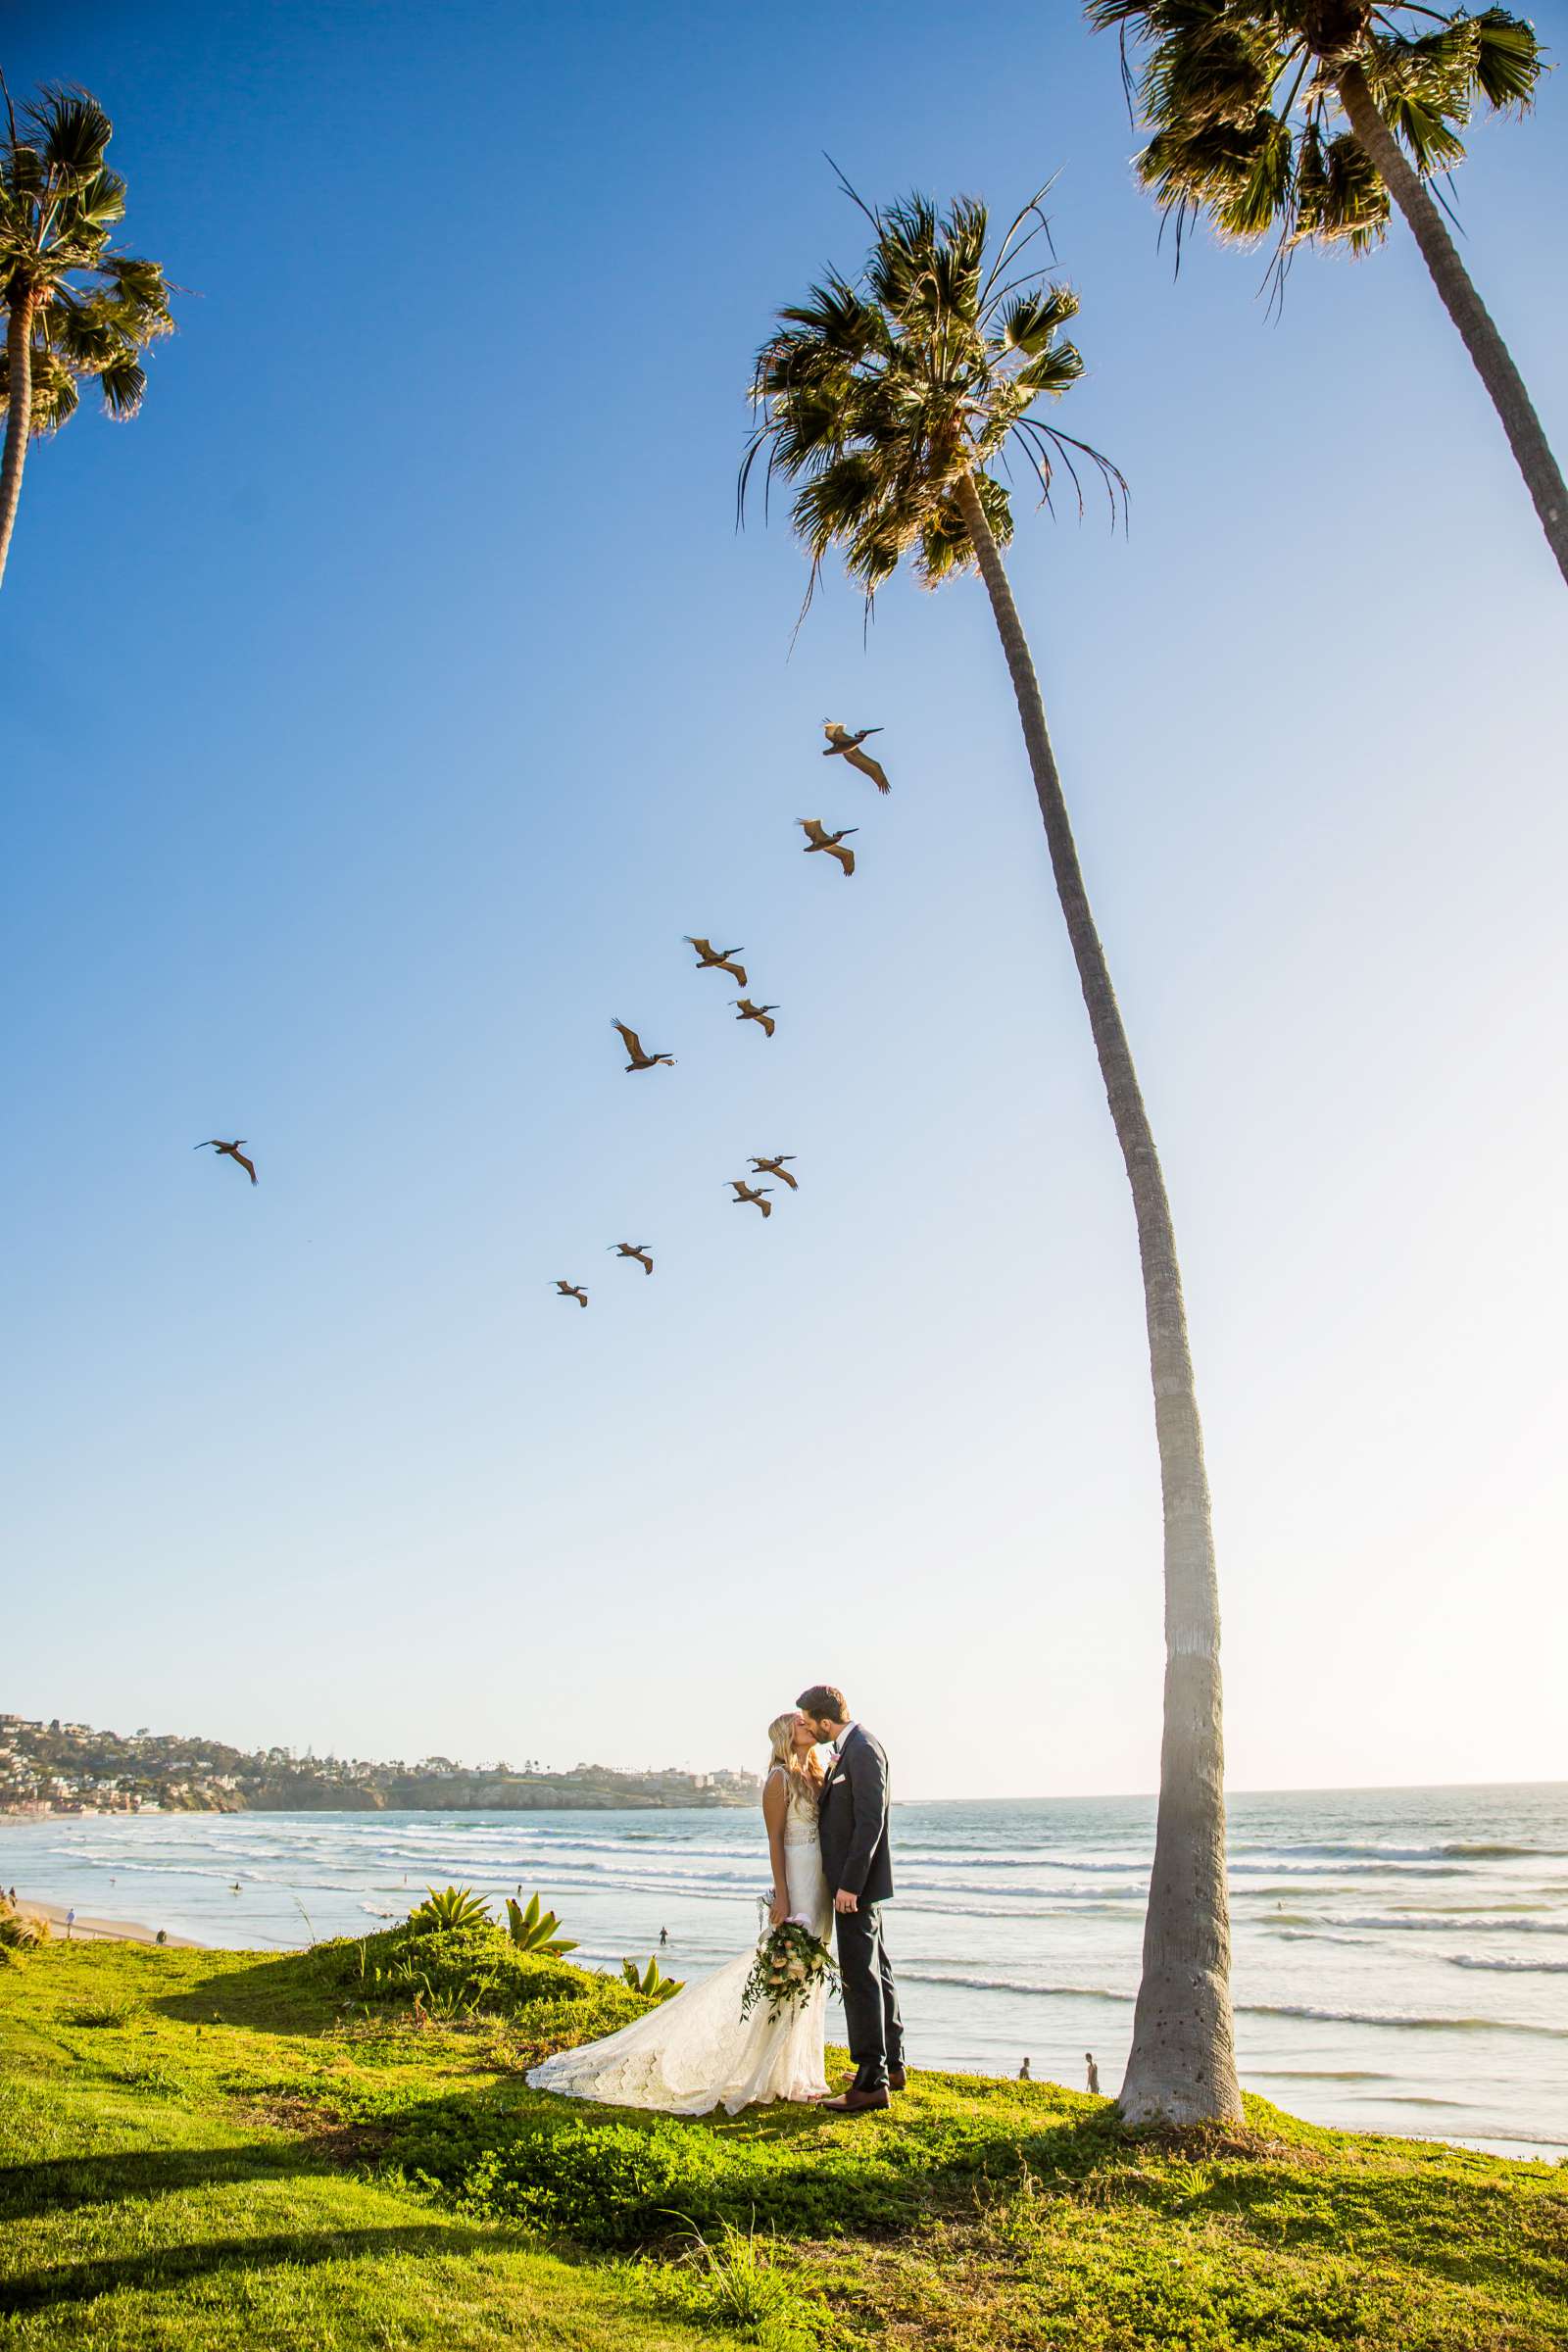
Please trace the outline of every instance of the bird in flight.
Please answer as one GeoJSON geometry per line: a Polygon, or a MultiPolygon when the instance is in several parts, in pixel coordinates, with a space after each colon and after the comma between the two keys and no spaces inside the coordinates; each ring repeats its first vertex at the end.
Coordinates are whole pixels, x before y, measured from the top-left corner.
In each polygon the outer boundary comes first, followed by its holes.
{"type": "Polygon", "coordinates": [[[855,853],[842,846],[849,834],[858,831],[858,827],[843,829],[828,834],[818,818],[796,820],[808,837],[805,854],[823,852],[837,858],[846,876],[852,876],[855,870],[855,853]]]}
{"type": "Polygon", "coordinates": [[[737,948],[715,950],[708,939],[686,935],[685,943],[693,946],[697,953],[698,968],[722,970],[730,974],[743,989],[747,986],[747,974],[745,968],[733,959],[743,951],[737,948]]]}
{"type": "Polygon", "coordinates": [[[654,1270],[654,1262],[650,1253],[650,1245],[630,1245],[623,1242],[609,1246],[612,1250],[628,1259],[635,1259],[643,1265],[645,1274],[651,1275],[654,1270]]]}
{"type": "Polygon", "coordinates": [[[793,1154],[778,1154],[771,1157],[751,1156],[752,1171],[756,1174],[766,1174],[775,1176],[792,1190],[799,1190],[798,1181],[785,1163],[798,1156],[793,1154]]]}
{"type": "Polygon", "coordinates": [[[749,998],[730,1001],[739,1006],[738,1020],[758,1022],[769,1039],[774,1035],[776,1024],[769,1016],[779,1008],[776,1004],[759,1005],[753,1004],[749,998]]]}
{"type": "Polygon", "coordinates": [[[237,1139],[232,1142],[223,1142],[218,1139],[209,1139],[192,1149],[214,1148],[220,1155],[228,1155],[247,1172],[253,1187],[258,1181],[255,1165],[242,1152],[241,1146],[247,1139],[237,1139]]]}
{"type": "Polygon", "coordinates": [[[757,1205],[764,1218],[771,1215],[771,1201],[764,1197],[773,1188],[765,1187],[755,1189],[743,1180],[729,1180],[736,1197],[735,1204],[747,1202],[757,1205]]]}
{"type": "Polygon", "coordinates": [[[581,1307],[586,1308],[589,1302],[586,1290],[564,1280],[557,1280],[555,1286],[560,1295],[574,1298],[581,1307]]]}
{"type": "Polygon", "coordinates": [[[674,1066],[674,1057],[662,1053],[650,1054],[645,1052],[637,1033],[619,1020],[613,1020],[612,1025],[620,1035],[630,1057],[625,1067],[628,1072],[647,1070],[661,1063],[674,1066]]]}
{"type": "Polygon", "coordinates": [[[858,748],[870,734],[884,730],[880,727],[864,728],[852,732],[844,728],[840,722],[828,721],[824,723],[824,732],[828,739],[828,747],[822,757],[843,756],[848,763],[870,778],[882,794],[887,795],[892,788],[880,763],[858,748]]]}

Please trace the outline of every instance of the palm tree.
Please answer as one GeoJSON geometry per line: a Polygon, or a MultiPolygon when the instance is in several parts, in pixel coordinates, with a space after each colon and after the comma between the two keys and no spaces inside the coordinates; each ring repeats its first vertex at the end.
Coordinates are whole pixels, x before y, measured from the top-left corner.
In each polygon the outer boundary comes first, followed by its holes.
{"type": "Polygon", "coordinates": [[[23,108],[21,127],[6,91],[7,137],[0,151],[0,298],[8,321],[0,370],[0,408],[6,412],[5,451],[0,466],[0,582],[4,575],[30,437],[56,431],[77,408],[79,379],[97,378],[106,413],[117,418],[135,415],[146,385],[138,355],[149,342],[174,328],[164,275],[158,265],[114,250],[109,232],[124,212],[124,182],[104,164],[113,124],[94,99],[83,91],[48,86],[23,108]]]}
{"type": "Polygon", "coordinates": [[[755,462],[798,484],[792,520],[811,559],[808,603],[827,555],[837,547],[868,601],[906,557],[924,585],[977,566],[990,597],[1016,699],[1053,867],[1111,1113],[1132,1192],[1143,1272],[1163,1496],[1166,1659],[1160,1802],[1133,2050],[1120,2101],[1128,2120],[1184,2122],[1239,2116],[1230,1991],[1217,1595],[1208,1491],[1171,1214],[1148,1115],[1081,872],[1036,674],[1001,555],[1012,532],[1009,493],[994,469],[1012,447],[1028,458],[1048,497],[1054,464],[1099,466],[1114,506],[1122,479],[1107,461],[1030,413],[1076,381],[1083,363],[1059,332],[1078,310],[1072,291],[1018,262],[1045,224],[1039,196],[1019,214],[989,260],[986,208],[959,198],[942,215],[918,196],[868,216],[875,239],[858,283],[832,273],[802,306],[785,309],[755,363],[755,425],[740,477],[741,506],[755,462]]]}
{"type": "Polygon", "coordinates": [[[1365,0],[1087,0],[1091,22],[1120,31],[1129,95],[1128,41],[1147,52],[1136,88],[1153,134],[1137,160],[1140,175],[1181,231],[1195,216],[1205,216],[1223,238],[1247,243],[1276,235],[1276,286],[1297,245],[1341,242],[1359,255],[1383,239],[1393,199],[1404,216],[1439,293],[1495,408],[1558,565],[1568,580],[1568,490],[1518,369],[1467,271],[1428,183],[1464,160],[1462,132],[1479,101],[1496,112],[1528,112],[1544,63],[1532,26],[1499,7],[1468,12],[1365,0]]]}

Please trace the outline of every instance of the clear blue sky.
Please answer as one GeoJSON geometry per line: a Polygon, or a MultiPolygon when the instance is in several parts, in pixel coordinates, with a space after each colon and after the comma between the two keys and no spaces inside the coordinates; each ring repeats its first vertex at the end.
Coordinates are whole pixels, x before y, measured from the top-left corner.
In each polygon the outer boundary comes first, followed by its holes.
{"type": "MultiPolygon", "coordinates": [[[[1565,598],[1494,418],[1403,232],[1364,266],[1303,256],[1271,324],[1255,259],[1191,242],[1178,283],[1133,175],[1115,52],[1064,5],[716,7],[63,5],[10,13],[3,60],[14,90],[71,78],[102,97],[131,192],[125,238],[190,290],[135,424],[83,416],[31,458],[0,620],[7,800],[10,1579],[0,1704],[368,1753],[755,1762],[767,1716],[824,1675],[889,1739],[906,1793],[1138,1789],[1155,1781],[1161,1650],[1157,1482],[1133,1224],[982,591],[892,589],[865,642],[855,596],[834,582],[789,652],[804,568],[784,527],[732,528],[749,360],[774,309],[863,243],[822,149],[873,199],[917,185],[1011,208],[1045,176],[1089,372],[1060,420],[1114,454],[1134,486],[1131,535],[1020,508],[1013,575],[1048,695],[1084,859],[1173,1192],[1215,1494],[1234,1782],[1242,1786],[1561,1776],[1564,1529],[1565,598]],[[778,1037],[733,1028],[723,981],[689,970],[686,931],[743,944],[778,1037]],[[822,716],[883,724],[891,802],[817,758],[822,716]],[[750,1152],[795,1151],[803,1188],[765,1226],[723,1189],[750,1152]],[[795,817],[860,823],[855,881],[800,855],[795,817]],[[675,1072],[622,1076],[612,1015],[680,1056],[675,1072]],[[261,1186],[191,1144],[245,1135],[261,1186]],[[656,1246],[654,1281],[605,1253],[618,1238],[656,1246]],[[553,1295],[557,1274],[593,1286],[587,1315],[553,1295]]],[[[1481,126],[1461,187],[1467,252],[1560,450],[1568,449],[1568,84],[1554,75],[1530,124],[1481,126]]],[[[1537,21],[1568,55],[1568,9],[1537,21]]]]}

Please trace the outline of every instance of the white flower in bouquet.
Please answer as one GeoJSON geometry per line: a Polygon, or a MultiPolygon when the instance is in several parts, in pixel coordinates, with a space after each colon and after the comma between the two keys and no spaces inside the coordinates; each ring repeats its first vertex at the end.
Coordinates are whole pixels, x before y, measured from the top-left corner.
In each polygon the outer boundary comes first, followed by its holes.
{"type": "Polygon", "coordinates": [[[826,1945],[813,1933],[809,1919],[794,1914],[760,1937],[758,1954],[743,1990],[742,2018],[765,2001],[770,2022],[783,2013],[805,2005],[819,1984],[824,1984],[837,1973],[826,1945]]]}

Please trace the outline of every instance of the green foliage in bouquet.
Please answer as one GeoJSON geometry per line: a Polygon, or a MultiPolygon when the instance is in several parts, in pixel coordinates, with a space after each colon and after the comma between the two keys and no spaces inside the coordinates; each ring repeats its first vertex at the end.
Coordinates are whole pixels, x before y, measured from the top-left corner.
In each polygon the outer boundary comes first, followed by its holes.
{"type": "Polygon", "coordinates": [[[533,1893],[525,1910],[513,1898],[507,1898],[508,1931],[514,1944],[523,1951],[553,1957],[578,1948],[577,1940],[562,1938],[557,1932],[561,1923],[554,1912],[542,1913],[539,1894],[533,1893]]]}

